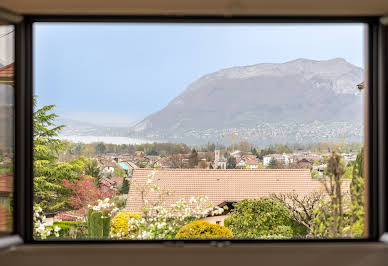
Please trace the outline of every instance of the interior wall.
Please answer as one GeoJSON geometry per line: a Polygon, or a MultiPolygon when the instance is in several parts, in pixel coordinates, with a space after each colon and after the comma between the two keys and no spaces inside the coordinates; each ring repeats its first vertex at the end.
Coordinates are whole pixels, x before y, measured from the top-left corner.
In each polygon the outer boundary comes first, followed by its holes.
{"type": "Polygon", "coordinates": [[[381,15],[388,14],[388,1],[384,0],[273,0],[214,0],[210,1],[204,0],[108,0],[33,0],[0,0],[0,7],[2,7],[21,14],[76,14],[93,15],[97,14],[114,15],[144,14],[155,15],[171,15],[175,14],[184,15],[291,15],[327,15],[331,16],[335,15],[339,16],[346,15],[381,15]]]}

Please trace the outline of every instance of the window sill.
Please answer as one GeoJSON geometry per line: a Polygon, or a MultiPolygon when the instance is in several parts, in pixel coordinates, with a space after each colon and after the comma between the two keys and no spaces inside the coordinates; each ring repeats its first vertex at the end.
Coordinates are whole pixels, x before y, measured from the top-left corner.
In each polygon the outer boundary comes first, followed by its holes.
{"type": "Polygon", "coordinates": [[[2,265],[40,265],[49,262],[58,266],[64,265],[68,266],[85,265],[159,265],[197,265],[205,264],[214,265],[247,265],[249,261],[253,265],[299,265],[329,266],[339,265],[343,266],[350,265],[385,265],[388,260],[388,245],[376,242],[367,243],[295,243],[263,244],[243,244],[227,246],[220,248],[202,245],[171,246],[151,244],[147,245],[129,244],[104,244],[92,245],[31,244],[18,246],[0,253],[0,260],[2,265]]]}

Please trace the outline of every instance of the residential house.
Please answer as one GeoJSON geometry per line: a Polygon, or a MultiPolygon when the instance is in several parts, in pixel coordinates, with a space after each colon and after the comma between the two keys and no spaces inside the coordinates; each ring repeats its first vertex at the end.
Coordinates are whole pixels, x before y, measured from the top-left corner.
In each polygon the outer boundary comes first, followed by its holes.
{"type": "MultiPolygon", "coordinates": [[[[158,191],[152,191],[146,194],[146,198],[142,197],[143,194],[141,188],[145,185],[150,174],[154,171],[154,183],[158,185],[162,191],[168,191],[172,193],[169,197],[164,200],[161,205],[167,207],[181,199],[188,201],[191,197],[206,196],[211,203],[216,206],[226,202],[236,202],[245,199],[257,199],[268,197],[273,193],[295,193],[302,197],[310,194],[316,191],[324,191],[322,183],[319,179],[312,179],[309,169],[257,169],[253,170],[237,169],[216,170],[212,169],[163,169],[157,170],[140,168],[134,170],[126,205],[126,211],[132,211],[139,212],[144,204],[143,200],[150,202],[156,202],[158,199],[158,191]]],[[[221,217],[215,221],[222,224],[225,217],[221,217]]],[[[211,217],[208,221],[215,222],[211,217]]]]}
{"type": "Polygon", "coordinates": [[[248,159],[245,163],[248,168],[251,169],[257,169],[258,167],[258,161],[255,159],[256,160],[248,159]]]}
{"type": "Polygon", "coordinates": [[[310,169],[310,171],[313,167],[313,161],[311,161],[305,158],[302,159],[297,161],[297,163],[296,163],[300,169],[301,168],[310,169]]]}
{"type": "Polygon", "coordinates": [[[161,158],[160,156],[156,155],[149,155],[145,156],[145,159],[148,160],[149,164],[152,166],[156,164],[161,158]]]}
{"type": "Polygon", "coordinates": [[[118,190],[118,185],[116,181],[111,178],[103,177],[100,180],[100,188],[105,192],[117,192],[118,190]]]}

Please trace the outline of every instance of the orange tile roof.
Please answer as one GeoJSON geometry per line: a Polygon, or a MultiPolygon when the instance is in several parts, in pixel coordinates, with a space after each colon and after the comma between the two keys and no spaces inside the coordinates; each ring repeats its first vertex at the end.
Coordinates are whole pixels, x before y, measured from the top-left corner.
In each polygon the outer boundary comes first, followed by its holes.
{"type": "MultiPolygon", "coordinates": [[[[219,169],[215,170],[201,169],[161,169],[156,171],[154,178],[154,183],[160,186],[161,190],[166,190],[174,194],[167,198],[163,205],[167,206],[181,199],[189,200],[193,196],[207,196],[215,206],[225,201],[239,201],[245,199],[256,199],[269,196],[273,193],[296,193],[302,197],[318,190],[323,190],[323,185],[319,180],[311,178],[310,170],[306,169],[254,169],[250,170],[242,169],[219,169]]],[[[145,185],[149,175],[152,173],[153,169],[140,169],[134,170],[126,205],[127,211],[140,211],[142,205],[141,194],[141,188],[145,185]]],[[[146,197],[150,202],[156,200],[157,196],[157,192],[149,192],[146,197]]]]}
{"type": "Polygon", "coordinates": [[[14,63],[12,63],[10,64],[0,68],[0,78],[13,78],[14,76],[14,63]]]}

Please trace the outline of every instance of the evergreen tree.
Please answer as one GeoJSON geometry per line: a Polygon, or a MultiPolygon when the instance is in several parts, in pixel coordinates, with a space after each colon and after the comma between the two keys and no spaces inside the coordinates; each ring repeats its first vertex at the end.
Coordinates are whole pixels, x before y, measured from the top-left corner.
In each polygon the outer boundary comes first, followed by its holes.
{"type": "Polygon", "coordinates": [[[86,159],[82,157],[76,160],[65,163],[58,163],[58,153],[65,148],[64,143],[58,138],[58,134],[64,126],[55,126],[54,121],[57,116],[53,111],[55,105],[49,105],[41,108],[34,112],[33,118],[34,120],[34,144],[33,148],[34,156],[34,202],[39,204],[45,214],[49,213],[53,213],[71,208],[67,198],[70,192],[67,188],[63,187],[62,183],[64,179],[72,181],[76,179],[79,174],[83,173],[86,159]]]}
{"type": "Polygon", "coordinates": [[[350,207],[352,216],[352,220],[351,222],[352,228],[351,232],[353,237],[362,237],[364,234],[364,189],[363,166],[363,160],[364,154],[363,149],[357,156],[355,163],[353,167],[353,174],[351,183],[350,187],[351,201],[351,205],[350,207]]]}
{"type": "Polygon", "coordinates": [[[229,157],[227,160],[227,169],[235,169],[237,164],[236,159],[233,157],[229,157]]]}
{"type": "Polygon", "coordinates": [[[270,159],[272,160],[270,160],[268,165],[267,168],[272,169],[277,169],[278,167],[278,163],[276,159],[272,158],[270,159]]]}
{"type": "Polygon", "coordinates": [[[126,177],[124,177],[124,178],[121,189],[120,188],[120,193],[124,194],[128,194],[129,190],[129,183],[126,177]]]}

